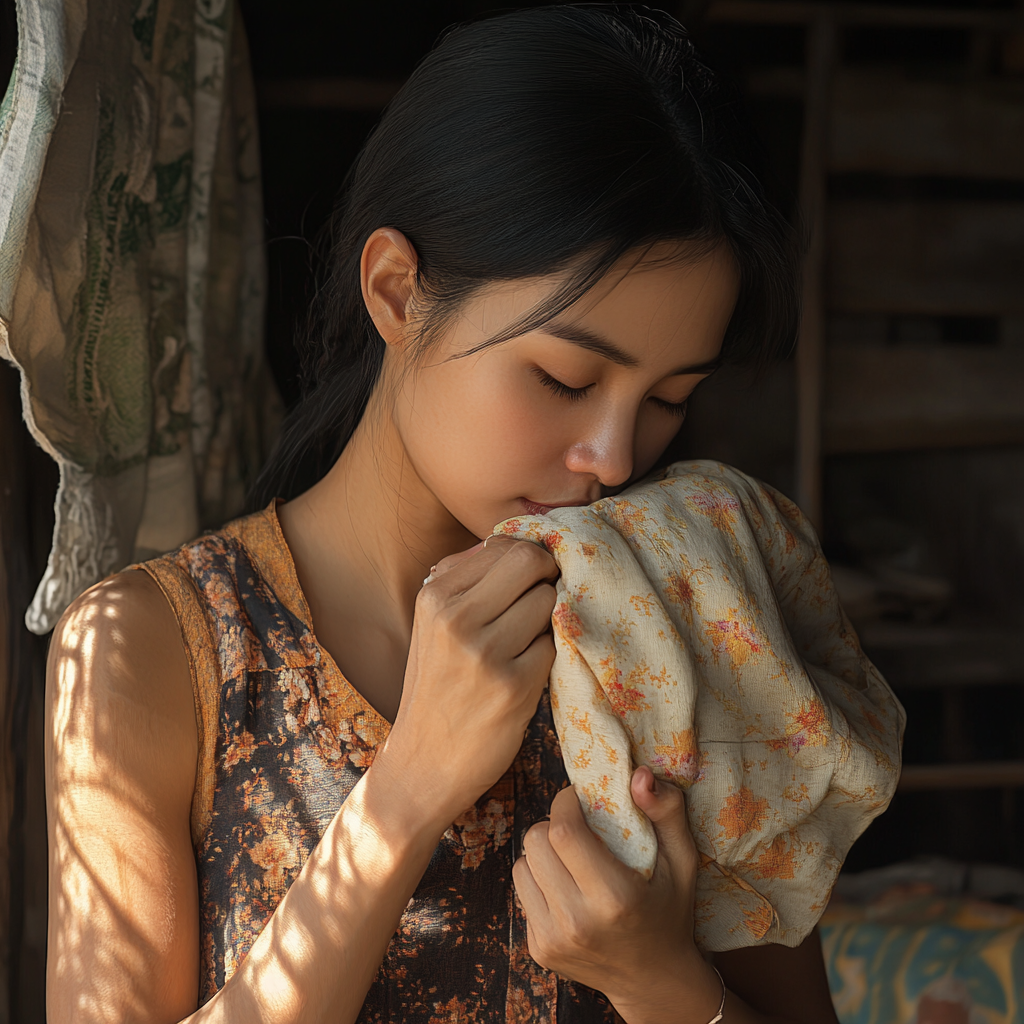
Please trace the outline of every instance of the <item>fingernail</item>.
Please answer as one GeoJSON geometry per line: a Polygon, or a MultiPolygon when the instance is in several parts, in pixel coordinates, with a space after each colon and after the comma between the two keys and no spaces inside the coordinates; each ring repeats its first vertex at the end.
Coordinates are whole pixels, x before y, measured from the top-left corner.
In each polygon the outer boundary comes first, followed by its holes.
{"type": "Polygon", "coordinates": [[[486,539],[479,542],[467,550],[466,554],[471,554],[476,552],[483,548],[486,543],[486,539]]]}

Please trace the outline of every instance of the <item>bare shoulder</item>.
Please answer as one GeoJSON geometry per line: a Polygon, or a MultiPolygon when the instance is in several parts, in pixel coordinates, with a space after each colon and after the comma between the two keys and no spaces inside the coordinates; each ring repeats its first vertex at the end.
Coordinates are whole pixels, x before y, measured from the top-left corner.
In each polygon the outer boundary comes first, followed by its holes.
{"type": "Polygon", "coordinates": [[[95,742],[97,755],[117,743],[105,752],[148,761],[158,754],[166,772],[177,762],[189,765],[188,783],[191,789],[197,752],[197,736],[189,665],[176,617],[157,583],[144,571],[134,570],[114,575],[88,590],[73,602],[56,627],[50,645],[47,670],[48,709],[55,714],[51,726],[60,733],[73,726],[77,739],[95,742]]]}
{"type": "Polygon", "coordinates": [[[87,591],[70,606],[53,633],[47,667],[46,795],[50,848],[50,901],[47,974],[48,1017],[52,1022],[178,1021],[195,1009],[198,987],[198,892],[190,829],[190,809],[195,780],[198,743],[190,670],[175,616],[159,587],[143,570],[118,574],[87,591]]]}

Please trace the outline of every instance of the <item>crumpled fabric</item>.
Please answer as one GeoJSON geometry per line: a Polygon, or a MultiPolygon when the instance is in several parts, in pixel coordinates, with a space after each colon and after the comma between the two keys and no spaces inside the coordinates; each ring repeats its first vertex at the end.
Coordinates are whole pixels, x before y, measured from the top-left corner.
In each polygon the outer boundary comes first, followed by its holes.
{"type": "Polygon", "coordinates": [[[241,20],[231,0],[17,0],[19,46],[16,65],[0,111],[0,353],[21,370],[24,418],[32,434],[60,466],[55,529],[47,568],[25,620],[31,631],[47,633],[76,594],[114,570],[171,549],[242,511],[246,489],[262,464],[276,425],[278,400],[263,360],[264,251],[255,99],[241,20]]]}
{"type": "Polygon", "coordinates": [[[703,950],[721,951],[764,943],[796,946],[809,934],[824,910],[843,861],[856,837],[889,805],[900,773],[905,714],[901,705],[863,651],[833,589],[829,568],[811,527],[795,505],[773,489],[726,465],[702,461],[675,464],[656,476],[590,506],[558,508],[544,516],[510,519],[494,531],[545,545],[561,568],[552,623],[557,652],[549,683],[554,719],[566,767],[590,826],[620,860],[649,877],[655,866],[658,845],[652,825],[631,801],[631,771],[641,763],[685,791],[688,822],[701,858],[696,889],[695,938],[703,950]]]}

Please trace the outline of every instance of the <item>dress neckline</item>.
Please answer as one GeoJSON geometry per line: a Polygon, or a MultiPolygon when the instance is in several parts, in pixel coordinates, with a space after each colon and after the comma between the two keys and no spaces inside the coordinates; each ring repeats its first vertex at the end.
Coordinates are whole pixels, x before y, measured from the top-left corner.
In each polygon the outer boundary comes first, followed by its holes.
{"type": "Polygon", "coordinates": [[[358,711],[368,718],[374,732],[380,733],[378,742],[383,742],[390,730],[392,725],[359,691],[347,678],[330,653],[317,638],[310,608],[298,577],[293,555],[281,527],[277,509],[284,499],[274,498],[263,513],[270,528],[271,539],[278,557],[262,562],[260,569],[272,582],[281,599],[288,605],[306,628],[328,682],[329,689],[341,697],[345,714],[351,715],[358,711]]]}

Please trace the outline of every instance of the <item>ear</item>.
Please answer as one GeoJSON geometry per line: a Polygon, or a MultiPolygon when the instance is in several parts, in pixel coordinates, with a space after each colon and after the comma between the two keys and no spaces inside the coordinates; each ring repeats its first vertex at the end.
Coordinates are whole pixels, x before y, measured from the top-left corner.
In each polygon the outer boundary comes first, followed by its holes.
{"type": "Polygon", "coordinates": [[[379,333],[389,346],[400,345],[404,341],[413,306],[418,255],[410,241],[398,229],[383,227],[375,230],[366,241],[361,258],[361,285],[363,300],[379,333]]]}

